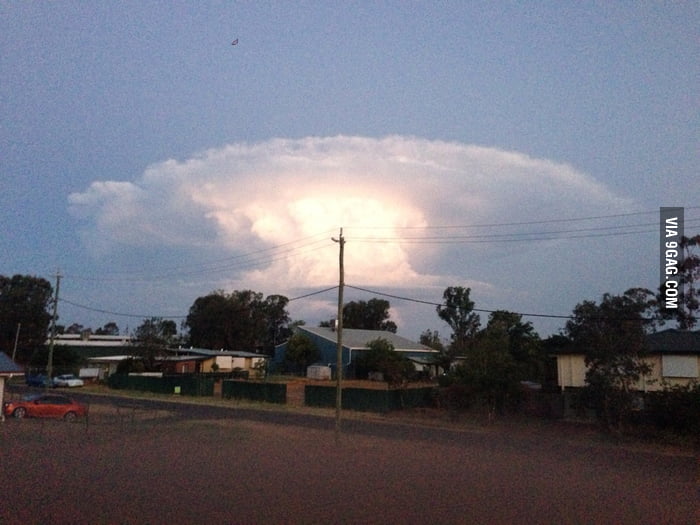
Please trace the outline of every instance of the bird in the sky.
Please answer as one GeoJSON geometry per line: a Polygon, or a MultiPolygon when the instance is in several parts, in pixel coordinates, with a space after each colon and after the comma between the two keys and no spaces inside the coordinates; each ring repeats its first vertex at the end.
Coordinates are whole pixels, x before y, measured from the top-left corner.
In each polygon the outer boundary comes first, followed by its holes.
{"type": "Polygon", "coordinates": [[[234,45],[234,46],[238,44],[238,39],[237,37],[234,41],[233,39],[232,45],[234,45]]]}

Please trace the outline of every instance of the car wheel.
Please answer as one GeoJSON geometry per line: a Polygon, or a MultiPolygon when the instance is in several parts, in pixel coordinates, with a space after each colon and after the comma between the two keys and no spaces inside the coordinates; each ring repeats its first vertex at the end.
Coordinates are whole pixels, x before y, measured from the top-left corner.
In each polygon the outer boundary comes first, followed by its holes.
{"type": "Polygon", "coordinates": [[[72,412],[68,412],[65,414],[63,419],[67,421],[74,421],[77,417],[76,413],[71,411],[72,412]]]}
{"type": "Polygon", "coordinates": [[[13,411],[13,417],[17,419],[21,419],[25,417],[26,415],[26,409],[22,407],[19,407],[13,411]]]}

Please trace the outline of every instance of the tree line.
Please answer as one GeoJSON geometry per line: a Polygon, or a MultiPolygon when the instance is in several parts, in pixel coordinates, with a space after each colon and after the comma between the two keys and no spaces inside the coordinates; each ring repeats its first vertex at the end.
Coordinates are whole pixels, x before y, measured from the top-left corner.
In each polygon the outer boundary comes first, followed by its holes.
{"type": "MultiPolygon", "coordinates": [[[[614,427],[630,409],[631,385],[648,372],[643,362],[645,334],[672,320],[679,328],[689,330],[695,328],[700,301],[695,284],[700,276],[700,258],[695,251],[700,244],[700,235],[682,240],[683,262],[679,270],[683,289],[677,311],[662,309],[661,288],[656,292],[642,288],[633,288],[620,295],[604,294],[599,302],[586,299],[577,305],[560,333],[542,341],[530,322],[525,322],[520,314],[503,310],[491,312],[483,328],[469,288],[452,286],[445,289],[442,304],[436,307],[436,314],[450,329],[449,337],[442,339],[437,331],[427,330],[421,334],[420,342],[438,351],[434,362],[445,372],[443,382],[462,390],[461,403],[478,401],[493,410],[502,410],[517,398],[518,386],[522,381],[546,382],[551,379],[548,357],[552,350],[566,345],[584,354],[588,368],[586,380],[604,421],[614,427]]],[[[194,300],[179,334],[175,321],[159,318],[145,319],[133,334],[147,358],[153,358],[167,345],[184,344],[203,348],[254,351],[271,355],[276,344],[289,340],[290,356],[300,364],[313,362],[314,350],[305,342],[293,338],[294,327],[305,322],[292,321],[287,310],[289,299],[281,295],[267,295],[249,290],[227,292],[219,290],[194,300]]],[[[41,277],[15,275],[11,277],[0,276],[0,349],[16,349],[16,361],[29,364],[43,361],[54,293],[51,284],[41,277]]],[[[368,301],[351,301],[343,307],[343,327],[396,332],[397,326],[390,318],[388,301],[375,298],[368,301]]],[[[403,381],[402,374],[410,374],[410,367],[398,362],[383,343],[377,342],[371,350],[367,368],[383,366],[396,381],[403,381]]],[[[110,322],[93,333],[118,336],[119,329],[115,322],[110,322]]],[[[85,328],[75,323],[67,327],[58,325],[58,333],[82,333],[85,328]]]]}

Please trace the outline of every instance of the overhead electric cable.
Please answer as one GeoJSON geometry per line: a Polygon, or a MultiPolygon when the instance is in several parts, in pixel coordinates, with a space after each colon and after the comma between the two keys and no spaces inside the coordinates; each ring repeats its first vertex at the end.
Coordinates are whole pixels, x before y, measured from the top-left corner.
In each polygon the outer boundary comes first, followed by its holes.
{"type": "MultiPolygon", "coordinates": [[[[187,315],[163,315],[141,314],[135,314],[111,311],[109,310],[93,307],[74,302],[64,298],[60,298],[59,301],[81,309],[121,317],[148,319],[152,318],[173,319],[184,319],[188,317],[187,315]]],[[[332,291],[338,288],[338,285],[288,299],[288,302],[299,300],[332,291]]]]}
{"type": "MultiPolygon", "coordinates": [[[[454,225],[422,226],[404,226],[400,227],[394,226],[375,226],[351,227],[352,230],[364,229],[368,230],[381,229],[451,229],[474,228],[499,227],[508,226],[518,226],[585,221],[626,217],[645,215],[658,215],[659,209],[651,211],[633,212],[627,213],[595,216],[568,218],[549,219],[533,221],[522,221],[498,223],[490,223],[454,225]]],[[[690,206],[683,209],[690,210],[700,209],[700,206],[690,206]]]]}
{"type": "MultiPolygon", "coordinates": [[[[416,303],[429,305],[437,307],[446,307],[445,303],[438,303],[412,298],[395,295],[345,284],[347,288],[349,288],[377,295],[416,303]]],[[[545,314],[521,312],[503,309],[491,310],[487,309],[473,308],[472,310],[476,312],[487,313],[494,313],[502,311],[506,311],[525,317],[551,318],[556,319],[573,319],[574,315],[567,315],[545,314]]],[[[627,319],[619,318],[614,319],[604,318],[605,319],[620,321],[626,320],[637,321],[652,321],[655,319],[645,318],[631,318],[627,319]]]]}

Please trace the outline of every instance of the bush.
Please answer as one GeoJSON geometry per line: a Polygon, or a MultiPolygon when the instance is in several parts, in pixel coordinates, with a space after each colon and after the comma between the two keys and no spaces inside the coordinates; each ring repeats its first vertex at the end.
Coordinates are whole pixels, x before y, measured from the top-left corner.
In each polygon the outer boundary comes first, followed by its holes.
{"type": "Polygon", "coordinates": [[[673,386],[665,385],[663,391],[648,393],[646,400],[646,413],[649,421],[657,428],[661,430],[669,430],[679,434],[700,435],[700,384],[696,383],[685,386],[673,386]]]}

